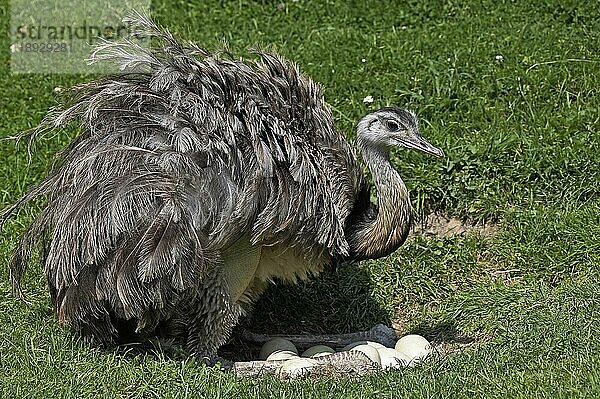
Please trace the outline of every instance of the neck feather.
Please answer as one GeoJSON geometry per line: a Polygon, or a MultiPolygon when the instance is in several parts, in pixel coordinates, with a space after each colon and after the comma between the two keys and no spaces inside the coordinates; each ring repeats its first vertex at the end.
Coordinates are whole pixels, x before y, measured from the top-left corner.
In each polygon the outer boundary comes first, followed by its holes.
{"type": "Polygon", "coordinates": [[[412,211],[407,189],[399,174],[392,166],[389,159],[389,149],[371,146],[359,140],[358,145],[364,160],[371,172],[377,190],[378,206],[369,202],[369,206],[360,213],[356,218],[353,226],[350,226],[349,239],[352,257],[356,259],[372,259],[385,256],[393,252],[406,240],[412,221],[412,211]]]}

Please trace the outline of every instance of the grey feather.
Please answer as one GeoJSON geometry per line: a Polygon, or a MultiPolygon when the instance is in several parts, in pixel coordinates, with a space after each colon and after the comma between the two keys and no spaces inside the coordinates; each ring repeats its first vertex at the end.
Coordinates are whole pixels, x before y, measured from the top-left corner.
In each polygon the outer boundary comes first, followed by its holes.
{"type": "MultiPolygon", "coordinates": [[[[221,252],[244,236],[255,246],[287,248],[316,270],[331,260],[382,256],[394,250],[405,240],[411,207],[400,178],[382,166],[370,164],[376,180],[385,174],[389,189],[399,191],[397,217],[382,214],[368,200],[368,192],[354,150],[334,126],[330,109],[324,102],[320,87],[298,70],[297,66],[277,55],[255,50],[256,60],[235,60],[225,51],[213,53],[192,44],[181,44],[168,32],[140,13],[128,18],[138,35],[152,37],[158,46],[148,50],[131,41],[102,42],[91,55],[90,62],[112,62],[124,72],[74,87],[72,101],[49,114],[32,136],[32,140],[74,122],[81,132],[64,152],[53,172],[1,215],[4,219],[28,201],[40,197],[47,198],[46,206],[23,235],[9,268],[15,293],[21,295],[20,281],[33,253],[40,251],[59,320],[107,342],[118,342],[123,320],[134,322],[135,334],[152,333],[159,323],[166,323],[182,334],[195,351],[214,351],[225,339],[241,312],[239,306],[227,297],[227,281],[223,280],[221,252]],[[202,336],[213,330],[218,337],[202,336]],[[374,242],[375,232],[383,235],[374,242]]],[[[381,149],[366,140],[362,153],[368,163],[381,149]]],[[[405,117],[401,112],[395,116],[388,110],[370,117],[405,117]]],[[[414,115],[406,124],[417,133],[414,115]]]]}

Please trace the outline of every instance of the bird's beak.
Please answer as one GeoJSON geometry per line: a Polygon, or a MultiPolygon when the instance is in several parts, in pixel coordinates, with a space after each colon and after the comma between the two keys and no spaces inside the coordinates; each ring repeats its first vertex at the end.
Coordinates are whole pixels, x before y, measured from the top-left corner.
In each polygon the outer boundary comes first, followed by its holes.
{"type": "Polygon", "coordinates": [[[407,137],[402,138],[401,142],[405,147],[415,149],[437,157],[444,157],[444,152],[440,149],[436,147],[431,144],[418,133],[414,132],[413,134],[407,137]]]}

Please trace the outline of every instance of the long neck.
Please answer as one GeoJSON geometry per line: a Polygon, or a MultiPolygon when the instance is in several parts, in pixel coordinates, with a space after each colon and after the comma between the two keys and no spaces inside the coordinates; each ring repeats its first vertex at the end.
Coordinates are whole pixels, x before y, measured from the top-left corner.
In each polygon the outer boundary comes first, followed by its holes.
{"type": "Polygon", "coordinates": [[[351,249],[351,256],[355,259],[371,259],[385,256],[393,252],[405,241],[410,229],[412,215],[410,202],[407,189],[399,174],[392,166],[389,159],[389,151],[384,148],[370,146],[359,140],[358,146],[364,160],[371,172],[377,191],[378,207],[371,203],[357,215],[350,229],[348,238],[351,249]]]}

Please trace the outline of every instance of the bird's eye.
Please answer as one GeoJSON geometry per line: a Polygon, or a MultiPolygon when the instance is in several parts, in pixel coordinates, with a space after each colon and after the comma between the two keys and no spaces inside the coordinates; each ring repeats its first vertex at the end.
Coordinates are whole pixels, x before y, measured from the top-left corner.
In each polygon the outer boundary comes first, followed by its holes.
{"type": "Polygon", "coordinates": [[[396,132],[399,130],[399,126],[397,122],[390,120],[386,122],[387,128],[388,130],[392,132],[396,132]]]}

